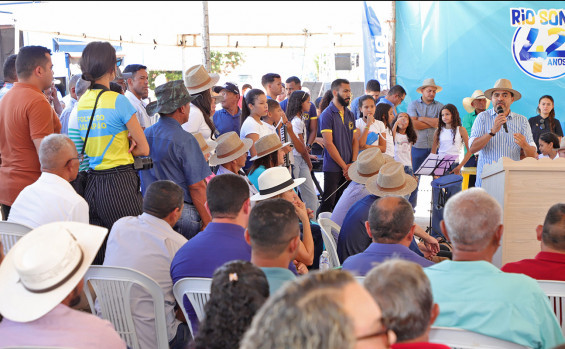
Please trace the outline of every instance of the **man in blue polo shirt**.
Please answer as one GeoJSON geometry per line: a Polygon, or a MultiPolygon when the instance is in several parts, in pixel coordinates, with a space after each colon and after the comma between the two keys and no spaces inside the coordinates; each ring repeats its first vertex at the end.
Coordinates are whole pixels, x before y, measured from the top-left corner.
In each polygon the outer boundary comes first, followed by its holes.
{"type": "Polygon", "coordinates": [[[357,130],[355,126],[355,118],[352,112],[347,108],[351,99],[351,89],[349,81],[344,79],[337,79],[332,82],[331,87],[333,98],[328,107],[324,110],[320,116],[321,128],[324,144],[323,161],[324,185],[324,192],[322,198],[322,202],[319,208],[318,212],[331,212],[346,186],[346,181],[349,181],[348,170],[352,162],[356,161],[359,147],[358,141],[354,134],[357,130]]]}
{"type": "Polygon", "coordinates": [[[377,264],[391,258],[398,258],[414,262],[424,267],[433,265],[432,262],[420,256],[409,249],[413,239],[415,228],[413,210],[411,204],[403,197],[396,196],[382,198],[375,201],[370,208],[368,220],[365,224],[368,235],[372,237],[372,242],[366,250],[361,253],[348,257],[343,263],[343,269],[348,270],[357,275],[363,276],[377,264]]]}
{"type": "Polygon", "coordinates": [[[227,82],[222,86],[217,86],[213,88],[214,92],[219,93],[224,99],[221,103],[223,109],[216,111],[213,116],[213,122],[220,135],[233,131],[239,135],[241,126],[241,110],[238,105],[240,95],[238,87],[235,84],[227,82]]]}
{"type": "MultiPolygon", "coordinates": [[[[318,117],[316,109],[314,103],[310,102],[310,108],[308,113],[304,113],[303,116],[304,121],[307,132],[306,141],[307,146],[310,150],[312,145],[316,139],[318,127],[318,117]]],[[[291,76],[286,80],[286,84],[285,88],[286,90],[287,98],[280,103],[280,107],[285,113],[290,96],[294,91],[298,91],[302,90],[301,81],[297,76],[291,76]]]]}
{"type": "MultiPolygon", "coordinates": [[[[236,260],[251,261],[251,247],[245,240],[244,233],[248,223],[250,211],[249,188],[246,182],[242,177],[235,174],[222,174],[214,177],[208,184],[206,191],[207,199],[206,206],[212,218],[212,222],[200,233],[181,247],[175,255],[171,264],[171,276],[174,283],[183,278],[190,277],[199,277],[212,278],[215,270],[226,262],[236,260]]],[[[189,304],[185,300],[185,305],[194,328],[196,317],[189,304]]]]}
{"type": "MultiPolygon", "coordinates": [[[[380,84],[377,80],[371,79],[366,84],[365,91],[365,95],[369,95],[372,96],[375,101],[375,102],[379,99],[380,91],[380,84]]],[[[363,96],[359,96],[352,101],[351,106],[351,110],[355,116],[356,119],[359,119],[361,117],[361,113],[359,109],[359,99],[363,96]]]]}
{"type": "Polygon", "coordinates": [[[206,199],[206,185],[205,178],[212,174],[210,169],[194,136],[182,129],[181,125],[187,121],[190,110],[190,102],[195,99],[188,92],[182,80],[175,80],[160,86],[155,89],[157,101],[150,103],[147,107],[147,111],[150,116],[160,112],[161,117],[157,123],[147,128],[144,132],[150,147],[150,156],[153,161],[153,169],[139,171],[141,180],[141,189],[143,194],[150,184],[158,180],[170,180],[182,187],[185,194],[182,214],[174,229],[190,240],[195,235],[210,222],[210,217],[204,206],[206,199]]]}

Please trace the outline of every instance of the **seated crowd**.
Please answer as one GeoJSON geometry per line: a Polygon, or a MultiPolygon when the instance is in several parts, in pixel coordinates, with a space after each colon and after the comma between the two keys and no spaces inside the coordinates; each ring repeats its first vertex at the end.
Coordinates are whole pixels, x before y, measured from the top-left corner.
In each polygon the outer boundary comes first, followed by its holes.
{"type": "Polygon", "coordinates": [[[164,304],[153,304],[153,297],[139,285],[131,288],[129,301],[139,349],[158,348],[160,336],[166,336],[169,348],[448,348],[443,344],[429,343],[433,326],[462,329],[533,348],[552,348],[565,343],[561,326],[537,280],[565,281],[565,204],[555,203],[536,232],[542,250],[534,258],[506,264],[500,270],[492,263],[504,231],[501,205],[482,188],[471,188],[448,198],[440,231],[451,247],[451,257],[439,257],[440,242],[415,223],[414,210],[419,181],[414,172],[430,152],[446,155],[469,151],[451,170],[457,174],[470,160],[480,163],[497,156],[565,157],[561,126],[555,118],[552,96],[541,97],[535,121],[510,112],[510,105],[521,96],[506,79],[498,80],[493,88],[463,100],[469,114],[462,120],[453,104],[442,105],[433,98],[442,89],[430,78],[417,90],[423,96],[410,105],[408,113],[396,112],[407,92],[398,84],[382,94],[377,80],[368,81],[365,95],[352,100],[350,82],[337,78],[321,100],[314,104],[297,77],[289,77],[283,90],[280,74],[263,75],[263,90],[248,87],[244,96],[233,82],[217,86],[220,77],[197,65],[187,70],[184,80],[166,82],[155,89],[156,100],[148,103],[148,67],[138,64],[128,65],[122,73],[116,65],[115,49],[107,42],[91,42],[81,54],[81,76],[71,79],[71,99],[64,107],[49,98],[53,76],[50,50],[39,46],[27,46],[5,64],[4,75],[14,78],[0,93],[0,201],[3,219],[30,229],[5,255],[0,244],[0,347],[51,346],[82,348],[126,348],[132,338],[118,334],[97,300],[90,314],[80,304],[85,295],[85,276],[91,265],[128,268],[149,276],[162,291],[164,304]],[[210,297],[204,306],[205,318],[197,316],[197,307],[186,295],[179,302],[173,287],[181,280],[192,277],[211,279],[210,297]],[[324,211],[341,227],[335,240],[340,267],[323,271],[324,229],[315,220],[324,211]],[[312,146],[323,145],[324,190],[319,201],[314,184],[312,146]],[[503,142],[500,130],[505,123],[517,133],[510,153],[492,154],[487,142],[503,142]],[[155,309],[163,306],[167,333],[158,330],[155,309]],[[502,112],[486,109],[489,97],[502,112]]]}

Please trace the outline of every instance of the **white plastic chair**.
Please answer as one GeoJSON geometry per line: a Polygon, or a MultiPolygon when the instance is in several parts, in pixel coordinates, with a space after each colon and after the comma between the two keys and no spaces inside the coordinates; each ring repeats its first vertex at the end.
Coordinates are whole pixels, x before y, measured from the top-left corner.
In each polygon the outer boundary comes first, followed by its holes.
{"type": "Polygon", "coordinates": [[[334,268],[341,265],[338,257],[337,250],[337,245],[335,240],[332,234],[332,230],[338,231],[338,236],[341,227],[334,222],[327,218],[319,218],[318,223],[320,226],[323,240],[325,247],[328,252],[329,256],[330,268],[334,268]]]}
{"type": "Polygon", "coordinates": [[[561,281],[538,280],[538,284],[549,298],[550,303],[553,309],[563,333],[565,336],[565,282],[561,281]]]}
{"type": "Polygon", "coordinates": [[[3,248],[3,252],[5,256],[13,246],[21,237],[27,233],[32,230],[32,228],[22,224],[4,221],[0,221],[0,236],[3,248]]]}
{"type": "Polygon", "coordinates": [[[455,349],[479,348],[504,349],[521,349],[530,348],[515,343],[477,333],[459,328],[437,327],[432,327],[430,331],[429,342],[447,345],[455,349]]]}
{"type": "Polygon", "coordinates": [[[167,327],[166,323],[163,292],[159,285],[151,278],[145,274],[129,268],[106,266],[91,266],[84,277],[84,291],[94,314],[95,310],[94,298],[88,285],[92,286],[101,310],[101,316],[112,323],[119,334],[131,349],[139,349],[140,347],[132,316],[130,299],[132,286],[137,285],[150,294],[153,299],[155,318],[157,349],[169,349],[167,327]]]}
{"type": "Polygon", "coordinates": [[[323,218],[331,219],[332,212],[320,212],[318,216],[318,219],[323,218]]]}
{"type": "Polygon", "coordinates": [[[183,297],[186,296],[195,310],[198,320],[202,321],[205,316],[204,306],[210,298],[212,278],[187,277],[189,278],[183,278],[179,280],[174,284],[173,291],[176,301],[180,306],[189,326],[191,333],[194,339],[195,334],[183,303],[183,297]]]}

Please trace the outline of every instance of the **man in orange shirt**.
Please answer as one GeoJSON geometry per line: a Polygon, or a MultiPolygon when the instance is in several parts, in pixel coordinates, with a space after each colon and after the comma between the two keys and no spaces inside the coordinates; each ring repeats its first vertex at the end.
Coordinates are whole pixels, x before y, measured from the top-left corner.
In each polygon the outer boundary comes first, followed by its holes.
{"type": "Polygon", "coordinates": [[[61,125],[57,115],[50,105],[42,91],[50,88],[53,78],[53,67],[50,50],[41,46],[27,46],[20,49],[16,61],[16,70],[19,82],[15,83],[13,88],[0,100],[0,156],[1,160],[0,171],[0,203],[3,217],[6,221],[11,206],[22,189],[36,181],[41,174],[38,151],[42,139],[49,134],[61,132],[61,125]]]}

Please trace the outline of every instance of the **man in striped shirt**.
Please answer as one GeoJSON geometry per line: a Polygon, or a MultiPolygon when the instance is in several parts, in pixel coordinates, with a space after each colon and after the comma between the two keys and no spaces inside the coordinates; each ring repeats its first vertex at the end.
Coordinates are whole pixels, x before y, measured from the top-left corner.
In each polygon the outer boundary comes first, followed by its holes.
{"type": "Polygon", "coordinates": [[[495,83],[495,87],[485,91],[485,96],[492,101],[493,108],[480,113],[474,123],[472,128],[471,137],[469,141],[470,151],[474,153],[479,152],[479,158],[477,166],[477,172],[476,187],[480,187],[482,183],[482,172],[484,165],[496,162],[502,157],[508,157],[516,161],[520,160],[520,153],[522,149],[527,157],[535,157],[536,153],[536,148],[528,121],[524,116],[511,112],[510,108],[511,104],[521,98],[521,94],[517,91],[513,89],[510,81],[506,79],[500,79],[495,83]],[[502,112],[498,113],[499,107],[502,108],[502,112]]]}

